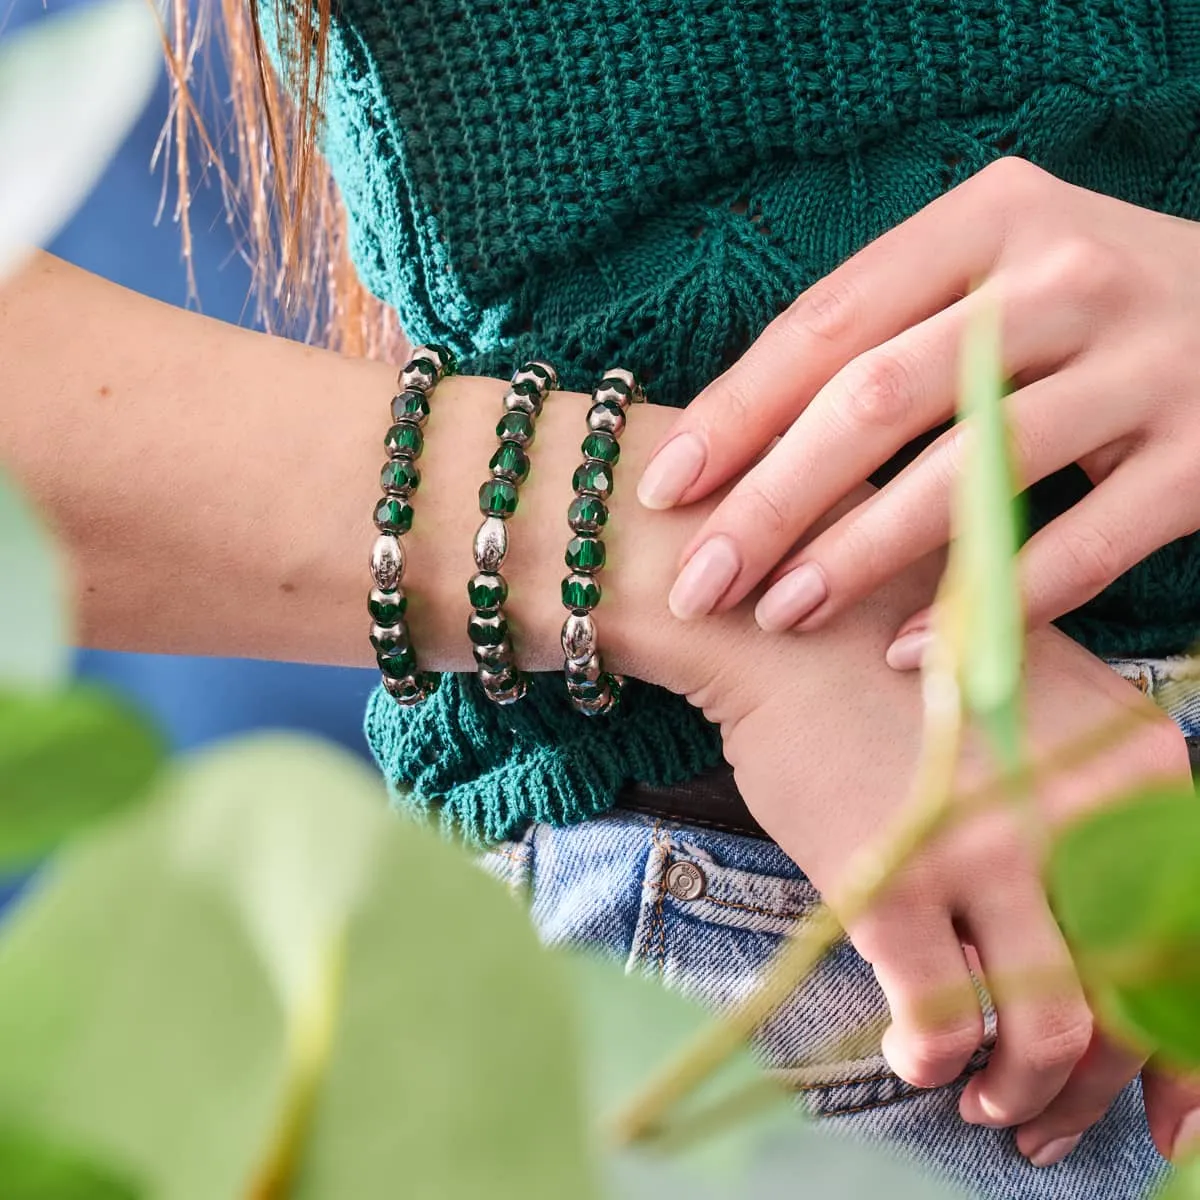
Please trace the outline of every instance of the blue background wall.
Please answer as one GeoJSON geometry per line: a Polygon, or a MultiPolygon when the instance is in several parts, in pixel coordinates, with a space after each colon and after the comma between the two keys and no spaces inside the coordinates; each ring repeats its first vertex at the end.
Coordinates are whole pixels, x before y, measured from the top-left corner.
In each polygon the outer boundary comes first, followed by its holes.
{"type": "MultiPolygon", "coordinates": [[[[287,727],[318,731],[366,754],[359,724],[367,695],[376,677],[373,672],[243,661],[86,652],[80,653],[80,673],[109,683],[131,696],[154,715],[177,748],[189,748],[224,735],[260,727],[287,727]]],[[[167,87],[162,81],[152,103],[88,202],[50,248],[57,255],[122,284],[173,304],[187,302],[186,274],[181,260],[179,232],[169,203],[160,224],[154,224],[162,192],[162,168],[151,172],[152,153],[167,112],[167,87]]],[[[249,272],[224,221],[219,191],[214,183],[197,189],[193,212],[194,264],[202,307],[207,314],[238,323],[247,307],[249,272]]],[[[5,32],[63,10],[76,0],[17,0],[3,25],[5,32]]],[[[212,78],[204,97],[207,115],[220,127],[226,86],[214,53],[212,78]]],[[[7,6],[0,0],[0,18],[7,6]]]]}

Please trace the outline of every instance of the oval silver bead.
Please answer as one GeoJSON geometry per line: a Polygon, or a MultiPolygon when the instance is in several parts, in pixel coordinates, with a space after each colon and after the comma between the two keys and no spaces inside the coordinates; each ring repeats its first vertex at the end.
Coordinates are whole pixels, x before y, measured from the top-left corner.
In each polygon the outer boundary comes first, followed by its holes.
{"type": "Polygon", "coordinates": [[[427,394],[436,385],[438,378],[436,373],[431,373],[423,366],[419,364],[419,360],[413,359],[403,367],[399,374],[398,380],[401,390],[416,390],[427,394]]]}
{"type": "Polygon", "coordinates": [[[381,534],[373,545],[370,558],[370,564],[373,577],[378,587],[386,591],[394,591],[402,581],[405,568],[405,561],[403,547],[399,539],[393,535],[381,534]]]}
{"type": "Polygon", "coordinates": [[[595,623],[590,614],[572,613],[565,621],[562,629],[561,642],[567,661],[572,665],[585,663],[596,653],[597,643],[597,631],[595,623]]]}
{"type": "Polygon", "coordinates": [[[396,703],[404,707],[410,707],[423,702],[431,692],[422,680],[415,676],[407,676],[401,679],[394,679],[386,675],[381,675],[381,679],[385,688],[396,703]]]}
{"type": "Polygon", "coordinates": [[[613,407],[608,403],[595,403],[587,414],[587,424],[590,431],[608,433],[615,437],[619,437],[625,428],[626,418],[623,409],[613,407]]]}
{"type": "Polygon", "coordinates": [[[599,716],[607,714],[616,704],[617,696],[611,689],[605,688],[595,699],[575,699],[574,703],[578,711],[586,716],[599,716]]]}
{"type": "Polygon", "coordinates": [[[444,377],[449,365],[446,357],[438,347],[424,344],[413,349],[412,359],[427,359],[435,363],[438,373],[437,378],[439,382],[444,377]]]}
{"type": "Polygon", "coordinates": [[[527,680],[524,676],[519,676],[509,688],[495,691],[486,691],[488,698],[499,705],[506,706],[517,702],[526,695],[528,685],[527,680]]]}
{"type": "Polygon", "coordinates": [[[547,364],[540,363],[527,363],[513,374],[510,381],[512,384],[531,383],[536,387],[540,395],[544,398],[546,394],[557,386],[557,377],[554,369],[547,364]],[[536,366],[541,368],[540,372],[532,368],[536,366]]]}
{"type": "Polygon", "coordinates": [[[474,555],[477,568],[481,572],[497,573],[503,565],[508,551],[508,534],[506,524],[501,518],[490,516],[484,519],[477,532],[474,543],[474,555]]]}
{"type": "Polygon", "coordinates": [[[640,403],[645,402],[645,394],[632,371],[622,368],[611,368],[604,372],[604,379],[617,379],[629,389],[629,400],[633,403],[640,403]]]}

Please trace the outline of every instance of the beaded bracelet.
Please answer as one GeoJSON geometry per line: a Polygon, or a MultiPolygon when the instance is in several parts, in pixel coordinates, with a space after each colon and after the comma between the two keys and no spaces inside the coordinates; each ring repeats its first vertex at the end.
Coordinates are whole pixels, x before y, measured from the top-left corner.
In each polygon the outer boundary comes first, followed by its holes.
{"type": "Polygon", "coordinates": [[[504,400],[505,411],[495,430],[501,443],[488,464],[493,476],[480,487],[479,507],[484,519],[475,537],[474,553],[477,572],[468,584],[468,595],[474,610],[468,620],[468,632],[484,693],[501,706],[513,703],[527,694],[528,678],[517,669],[503,606],[509,591],[501,571],[508,549],[507,521],[517,510],[520,486],[529,473],[528,449],[534,438],[536,421],[547,393],[558,385],[557,373],[550,364],[531,360],[514,373],[504,400]]]}
{"type": "Polygon", "coordinates": [[[418,670],[406,620],[407,598],[401,589],[405,566],[401,536],[411,529],[413,513],[411,499],[421,481],[415,462],[423,450],[423,428],[430,411],[430,397],[438,381],[457,370],[453,352],[437,344],[418,347],[399,373],[400,391],[391,399],[392,423],[384,440],[389,456],[380,476],[384,496],[374,510],[374,521],[379,533],[372,549],[370,562],[374,585],[367,604],[373,621],[369,638],[375,650],[384,687],[397,703],[408,708],[423,701],[436,690],[441,676],[418,670]]]}
{"type": "Polygon", "coordinates": [[[601,589],[595,577],[605,564],[605,546],[599,535],[609,519],[605,502],[612,492],[614,468],[619,459],[619,438],[625,426],[628,406],[646,399],[632,372],[618,368],[608,370],[592,395],[592,406],[587,415],[588,433],[581,446],[585,461],[575,470],[572,483],[576,494],[567,514],[573,534],[564,558],[572,573],[562,581],[562,602],[569,611],[561,634],[568,694],[579,712],[589,716],[606,714],[617,706],[624,678],[604,671],[597,647],[597,631],[591,612],[601,599],[601,589]]]}

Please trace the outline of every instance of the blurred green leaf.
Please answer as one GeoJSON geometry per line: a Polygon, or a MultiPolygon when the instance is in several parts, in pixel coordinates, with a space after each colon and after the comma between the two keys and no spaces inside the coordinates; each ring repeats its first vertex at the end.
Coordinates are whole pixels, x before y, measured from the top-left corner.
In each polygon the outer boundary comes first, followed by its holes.
{"type": "Polygon", "coordinates": [[[955,557],[965,610],[962,685],[964,703],[987,733],[1002,764],[1011,771],[1019,768],[1021,760],[1019,700],[1023,652],[1024,620],[1016,557],[1020,543],[1015,484],[1003,407],[1004,388],[999,313],[993,308],[981,308],[966,330],[961,362],[960,415],[970,426],[957,495],[955,557]]]}
{"type": "Polygon", "coordinates": [[[90,686],[77,686],[56,694],[0,694],[0,870],[32,861],[82,827],[145,797],[148,785],[161,764],[164,752],[161,739],[138,713],[114,697],[90,686]]]}
{"type": "Polygon", "coordinates": [[[51,689],[65,679],[69,669],[68,622],[63,563],[46,529],[31,506],[7,477],[0,471],[0,688],[11,687],[41,690],[51,689]]]}
{"type": "Polygon", "coordinates": [[[1048,872],[1054,907],[1087,982],[1109,1019],[1182,1066],[1200,1067],[1200,849],[1200,800],[1186,787],[1148,787],[1116,806],[1100,810],[1067,829],[1056,842],[1048,872]]]}
{"type": "Polygon", "coordinates": [[[1200,1200],[1200,1159],[1192,1159],[1178,1167],[1161,1190],[1155,1193],[1155,1200],[1200,1200]]]}
{"type": "Polygon", "coordinates": [[[0,1176],[4,1196],[11,1200],[138,1200],[142,1191],[90,1158],[22,1129],[0,1125],[0,1176]]]}
{"type": "Polygon", "coordinates": [[[586,1143],[577,1042],[579,1032],[563,964],[539,945],[523,905],[458,849],[420,826],[393,824],[381,847],[372,888],[350,928],[346,951],[344,1004],[324,1093],[295,1200],[360,1199],[461,1200],[585,1199],[596,1195],[586,1143]]]}
{"type": "Polygon", "coordinates": [[[88,193],[146,103],[162,65],[161,45],[152,7],[142,0],[102,0],[32,25],[0,43],[0,163],[4,164],[0,187],[0,280],[12,271],[30,247],[46,243],[88,193]]]}

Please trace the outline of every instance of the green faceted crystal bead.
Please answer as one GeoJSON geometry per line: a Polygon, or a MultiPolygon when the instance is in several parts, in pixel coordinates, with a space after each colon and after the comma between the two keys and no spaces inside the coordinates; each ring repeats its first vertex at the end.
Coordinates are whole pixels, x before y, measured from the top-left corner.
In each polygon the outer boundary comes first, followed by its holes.
{"type": "Polygon", "coordinates": [[[419,427],[410,420],[398,422],[390,427],[385,438],[385,446],[390,454],[416,458],[421,454],[423,447],[423,436],[419,427]]]}
{"type": "Polygon", "coordinates": [[[618,443],[612,435],[604,432],[592,432],[587,436],[582,444],[582,452],[588,459],[599,460],[610,465],[614,465],[618,462],[620,455],[620,448],[618,443]]]}
{"type": "Polygon", "coordinates": [[[430,414],[430,404],[426,394],[415,389],[403,391],[394,396],[391,405],[393,422],[410,421],[420,425],[424,424],[430,414]]]}
{"type": "Polygon", "coordinates": [[[512,411],[506,413],[496,426],[496,434],[501,440],[514,441],[520,446],[527,447],[532,444],[535,434],[535,424],[533,418],[527,413],[519,411],[512,411]]]}
{"type": "Polygon", "coordinates": [[[572,481],[574,491],[596,494],[602,500],[607,499],[611,493],[613,480],[610,465],[599,461],[587,461],[575,470],[572,481]]]}
{"type": "Polygon", "coordinates": [[[494,479],[482,485],[479,492],[479,506],[481,513],[487,516],[494,516],[505,518],[513,514],[517,509],[518,495],[516,487],[506,480],[494,479]]]}
{"type": "Polygon", "coordinates": [[[507,601],[508,589],[506,582],[500,574],[482,572],[475,575],[468,584],[468,593],[471,606],[478,610],[488,611],[498,609],[507,601]]]}
{"type": "Polygon", "coordinates": [[[568,511],[568,521],[572,530],[577,534],[588,535],[595,535],[607,524],[608,512],[606,505],[595,496],[585,495],[577,497],[572,501],[568,511]]]}
{"type": "Polygon", "coordinates": [[[481,646],[496,646],[504,642],[508,635],[508,625],[506,619],[497,615],[483,616],[476,614],[472,614],[468,622],[468,637],[473,644],[481,646]]]}
{"type": "Polygon", "coordinates": [[[595,580],[585,575],[572,575],[562,580],[562,602],[568,608],[577,612],[589,611],[597,606],[601,598],[601,587],[595,580]]]}
{"type": "Polygon", "coordinates": [[[371,590],[368,601],[368,610],[371,616],[379,626],[392,626],[401,621],[406,613],[408,598],[400,591],[386,591],[376,588],[371,590]]]}
{"type": "Polygon", "coordinates": [[[566,565],[574,572],[585,574],[592,574],[602,569],[605,563],[605,546],[603,542],[594,538],[577,536],[569,542],[565,557],[566,565]]]}
{"type": "Polygon", "coordinates": [[[490,470],[498,477],[518,485],[523,482],[528,475],[530,466],[529,458],[521,447],[514,441],[504,441],[493,455],[489,463],[490,470]]]}
{"type": "Polygon", "coordinates": [[[396,495],[407,496],[416,491],[420,483],[420,473],[409,459],[394,459],[387,462],[381,470],[381,486],[384,491],[396,495]]]}
{"type": "Polygon", "coordinates": [[[407,533],[411,528],[413,516],[412,506],[404,499],[386,496],[377,506],[374,513],[374,522],[381,532],[397,534],[407,533]]]}
{"type": "Polygon", "coordinates": [[[377,655],[377,665],[382,673],[394,679],[402,679],[412,674],[416,668],[416,656],[414,650],[410,647],[401,647],[393,653],[377,655]]]}

